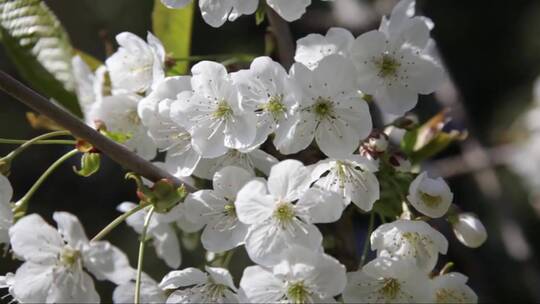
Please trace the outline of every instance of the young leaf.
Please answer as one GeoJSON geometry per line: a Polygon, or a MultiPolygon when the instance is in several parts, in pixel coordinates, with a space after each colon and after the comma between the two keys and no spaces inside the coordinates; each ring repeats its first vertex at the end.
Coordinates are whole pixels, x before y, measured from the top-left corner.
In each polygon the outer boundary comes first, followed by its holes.
{"type": "Polygon", "coordinates": [[[68,36],[56,17],[42,0],[0,0],[0,32],[5,50],[21,75],[38,91],[44,95],[56,101],[75,114],[80,116],[81,112],[74,91],[75,84],[71,66],[71,59],[73,52],[68,36]]]}
{"type": "MultiPolygon", "coordinates": [[[[153,33],[159,38],[163,44],[167,53],[173,58],[186,58],[190,56],[193,21],[194,6],[193,2],[187,6],[181,9],[170,9],[164,6],[160,0],[155,0],[152,16],[153,33]]],[[[189,67],[189,61],[182,61],[177,62],[174,66],[174,70],[181,74],[186,74],[189,67]]]]}
{"type": "Polygon", "coordinates": [[[100,167],[100,154],[98,153],[86,152],[88,153],[84,153],[81,159],[81,167],[78,171],[75,165],[73,168],[75,172],[79,175],[84,177],[88,177],[92,175],[98,171],[100,167]]]}

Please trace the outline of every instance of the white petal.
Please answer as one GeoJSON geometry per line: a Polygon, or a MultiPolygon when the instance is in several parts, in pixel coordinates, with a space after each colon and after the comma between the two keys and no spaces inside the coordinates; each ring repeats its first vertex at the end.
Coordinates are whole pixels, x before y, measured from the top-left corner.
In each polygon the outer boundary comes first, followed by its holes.
{"type": "Polygon", "coordinates": [[[410,88],[406,88],[400,84],[396,83],[393,83],[392,86],[380,86],[375,94],[375,100],[384,112],[397,115],[402,115],[411,110],[416,106],[418,100],[418,96],[416,92],[412,91],[410,88]]]}
{"type": "Polygon", "coordinates": [[[201,158],[201,157],[197,152],[190,148],[189,150],[181,154],[170,153],[174,151],[170,151],[168,152],[165,160],[167,167],[174,168],[174,171],[170,172],[172,175],[180,177],[186,177],[192,175],[201,158]]]}
{"type": "Polygon", "coordinates": [[[344,209],[344,204],[342,199],[338,194],[317,188],[311,188],[302,196],[296,205],[297,210],[302,210],[302,216],[307,222],[314,223],[329,223],[337,221],[341,216],[344,209]]]}
{"type": "Polygon", "coordinates": [[[294,21],[298,19],[306,12],[306,8],[311,4],[311,0],[267,0],[268,5],[273,9],[284,19],[289,22],[294,21]]]}
{"type": "Polygon", "coordinates": [[[291,227],[287,227],[288,231],[285,230],[276,223],[268,222],[252,225],[248,233],[245,246],[251,260],[260,265],[269,266],[277,264],[281,261],[283,253],[293,244],[305,247],[311,250],[320,250],[322,241],[322,235],[316,226],[311,224],[306,224],[300,221],[291,227]]]}
{"type": "Polygon", "coordinates": [[[226,127],[221,123],[218,128],[217,126],[215,129],[205,125],[194,128],[192,135],[192,143],[195,149],[202,157],[207,158],[213,158],[218,157],[225,154],[228,150],[224,143],[225,139],[224,128],[226,127]]]}
{"type": "Polygon", "coordinates": [[[434,58],[424,54],[420,54],[416,55],[408,56],[408,59],[412,64],[408,66],[407,76],[409,77],[407,81],[411,88],[421,94],[430,94],[440,87],[445,79],[444,70],[439,62],[435,61],[434,58]]]}
{"type": "MultiPolygon", "coordinates": [[[[140,294],[141,296],[141,303],[153,303],[157,304],[164,303],[167,298],[163,290],[160,289],[156,282],[145,273],[142,273],[141,288],[140,294]]],[[[119,304],[125,303],[129,303],[133,302],[134,298],[135,290],[135,282],[132,281],[125,284],[120,285],[114,290],[113,297],[113,302],[119,304]]]]}
{"type": "Polygon", "coordinates": [[[120,249],[106,241],[101,241],[99,242],[93,242],[83,250],[83,255],[84,267],[90,271],[98,280],[108,280],[116,284],[122,284],[127,282],[135,275],[135,270],[130,266],[128,258],[120,249]]]}
{"type": "Polygon", "coordinates": [[[202,233],[201,237],[201,241],[205,249],[212,252],[219,253],[227,251],[239,246],[244,243],[248,230],[248,226],[240,222],[237,222],[235,227],[228,229],[224,229],[220,227],[215,227],[215,223],[209,223],[202,233]]]}
{"type": "Polygon", "coordinates": [[[164,224],[156,226],[152,231],[151,229],[152,239],[157,255],[166,262],[167,265],[172,268],[178,268],[181,263],[181,252],[180,247],[176,233],[173,228],[170,224],[164,224]]]}
{"type": "Polygon", "coordinates": [[[238,193],[235,205],[237,214],[240,221],[246,224],[253,224],[262,222],[272,215],[275,202],[273,197],[269,194],[265,183],[260,180],[254,180],[247,183],[238,193]]]}
{"type": "Polygon", "coordinates": [[[76,273],[72,273],[67,271],[62,271],[59,273],[55,273],[54,284],[51,285],[46,301],[48,303],[100,303],[100,297],[95,288],[93,280],[87,273],[81,271],[76,273]]]}
{"type": "Polygon", "coordinates": [[[58,231],[62,236],[65,241],[74,248],[80,248],[83,244],[87,244],[89,242],[84,230],[79,220],[75,215],[65,212],[55,212],[53,215],[53,219],[57,222],[58,231]]]}
{"type": "Polygon", "coordinates": [[[28,303],[43,303],[47,298],[53,279],[53,269],[52,265],[42,265],[30,262],[27,262],[18,268],[14,278],[13,292],[18,301],[28,303]]]}
{"type": "Polygon", "coordinates": [[[236,290],[236,287],[234,286],[233,279],[230,273],[227,269],[215,267],[211,267],[205,266],[205,269],[214,283],[226,286],[232,289],[232,290],[236,290]]]}
{"type": "Polygon", "coordinates": [[[213,186],[214,190],[222,196],[229,199],[234,199],[236,196],[238,191],[249,181],[253,179],[253,175],[249,172],[241,168],[233,166],[229,166],[224,168],[223,168],[214,175],[213,182],[213,186]]]}
{"type": "Polygon", "coordinates": [[[6,204],[11,202],[13,191],[12,187],[9,181],[5,176],[0,174],[0,203],[4,203],[6,204]]]}
{"type": "Polygon", "coordinates": [[[176,289],[180,287],[185,287],[193,285],[205,283],[207,280],[207,275],[200,270],[196,268],[190,267],[182,270],[169,272],[162,280],[159,284],[160,288],[167,290],[168,289],[176,289]]]}
{"type": "Polygon", "coordinates": [[[249,156],[253,162],[255,168],[259,170],[268,177],[272,166],[278,163],[279,161],[273,156],[260,149],[256,149],[249,153],[249,156]]]}
{"type": "Polygon", "coordinates": [[[48,224],[37,214],[30,214],[17,221],[17,223],[10,228],[9,233],[11,241],[11,245],[12,249],[16,255],[22,257],[24,260],[36,262],[52,263],[56,260],[64,245],[64,243],[58,231],[48,224]]]}
{"type": "Polygon", "coordinates": [[[232,8],[232,0],[222,0],[218,1],[212,0],[200,0],[199,4],[202,16],[205,22],[210,25],[217,28],[224,24],[228,17],[228,15],[232,8]]]}
{"type": "Polygon", "coordinates": [[[226,123],[224,131],[225,135],[224,142],[226,147],[233,149],[244,149],[251,146],[255,140],[256,132],[256,127],[257,119],[255,114],[249,112],[245,112],[228,119],[231,120],[226,123]]]}
{"type": "Polygon", "coordinates": [[[286,287],[284,282],[274,276],[271,271],[259,266],[250,266],[245,268],[243,274],[240,284],[241,289],[245,294],[250,303],[275,303],[280,301],[285,294],[286,287]]]}
{"type": "Polygon", "coordinates": [[[309,187],[312,182],[309,169],[304,166],[300,161],[294,160],[285,160],[273,166],[268,177],[268,191],[275,197],[281,199],[287,202],[292,202],[298,199],[309,187]]]}

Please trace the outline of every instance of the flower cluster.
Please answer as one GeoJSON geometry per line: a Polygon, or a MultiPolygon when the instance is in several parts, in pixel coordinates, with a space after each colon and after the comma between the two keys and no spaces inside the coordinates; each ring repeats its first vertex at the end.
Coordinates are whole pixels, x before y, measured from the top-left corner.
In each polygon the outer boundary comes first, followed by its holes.
{"type": "MultiPolygon", "coordinates": [[[[234,21],[239,17],[243,15],[250,15],[255,13],[260,5],[258,0],[200,0],[199,5],[202,17],[206,23],[216,28],[222,26],[227,20],[234,21]]],[[[306,8],[311,4],[312,0],[266,0],[266,4],[284,19],[289,22],[297,20],[306,12],[306,8]]],[[[183,8],[189,4],[194,0],[160,0],[164,5],[172,9],[183,8]]],[[[326,1],[335,1],[333,0],[323,0],[326,1]]]]}
{"type": "MultiPolygon", "coordinates": [[[[16,272],[0,278],[0,287],[6,287],[15,300],[22,302],[99,302],[90,273],[98,280],[109,280],[117,285],[113,298],[116,303],[131,302],[134,297],[142,302],[193,303],[203,302],[304,303],[335,302],[338,298],[347,303],[367,302],[418,303],[477,302],[477,295],[466,285],[467,277],[446,267],[437,272],[439,254],[447,254],[448,240],[430,224],[432,219],[444,218],[451,224],[458,239],[468,247],[478,247],[485,241],[487,233],[481,222],[471,213],[461,213],[453,203],[454,196],[446,181],[412,169],[410,161],[389,138],[386,130],[374,129],[369,106],[371,102],[385,113],[402,116],[416,106],[418,94],[431,94],[444,79],[444,70],[433,49],[430,31],[434,24],[427,18],[414,16],[414,0],[402,0],[388,18],[384,17],[379,28],[356,37],[343,28],[331,28],[326,35],[311,34],[297,41],[295,62],[289,71],[269,57],[256,57],[248,69],[229,71],[221,62],[201,61],[192,66],[190,75],[167,76],[166,53],[160,41],[149,32],[146,41],[128,32],[117,35],[118,50],[93,72],[79,56],[73,59],[78,94],[87,124],[104,132],[147,160],[164,156],[163,168],[177,177],[211,181],[213,187],[188,194],[183,202],[157,209],[140,188],[141,205],[125,201],[116,208],[125,215],[127,224],[142,236],[141,244],[150,239],[157,254],[173,270],[183,265],[177,228],[186,233],[199,233],[202,245],[209,255],[223,257],[241,246],[255,265],[245,268],[238,288],[226,267],[228,262],[211,263],[202,270],[190,267],[171,271],[158,283],[140,269],[136,272],[119,249],[107,242],[88,238],[75,216],[60,211],[53,215],[59,229],[55,229],[34,213],[18,218],[15,224],[11,203],[12,189],[6,178],[0,175],[0,243],[10,244],[15,256],[25,262],[16,272]],[[330,252],[320,225],[346,220],[368,213],[372,217],[362,261],[352,268],[330,252]],[[368,242],[377,256],[364,266],[364,259],[368,257],[368,242]],[[381,225],[372,231],[375,213],[381,216],[381,225]]],[[[224,1],[200,0],[199,4],[206,23],[218,26],[241,15],[255,13],[259,1],[224,1]]],[[[288,21],[298,19],[312,1],[267,1],[268,5],[288,21]]],[[[169,7],[183,7],[191,0],[162,1],[169,7]]],[[[147,187],[141,181],[139,187],[158,191],[156,185],[147,187]]]]}

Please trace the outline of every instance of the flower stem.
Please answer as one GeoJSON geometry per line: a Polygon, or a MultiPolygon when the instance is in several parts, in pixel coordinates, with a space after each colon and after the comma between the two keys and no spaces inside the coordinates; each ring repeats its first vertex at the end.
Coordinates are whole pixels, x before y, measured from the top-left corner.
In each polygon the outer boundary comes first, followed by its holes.
{"type": "Polygon", "coordinates": [[[104,228],[95,236],[91,239],[91,243],[92,242],[98,241],[102,239],[115,228],[129,217],[134,214],[150,205],[150,203],[147,203],[141,202],[138,206],[126,212],[119,216],[104,228]]]}
{"type": "Polygon", "coordinates": [[[367,257],[369,246],[370,241],[370,237],[374,227],[374,223],[375,213],[371,211],[369,221],[368,228],[365,239],[361,258],[360,261],[360,269],[364,265],[367,257]]]}
{"type": "MultiPolygon", "coordinates": [[[[32,145],[36,144],[46,139],[54,137],[61,136],[70,135],[70,131],[56,131],[54,132],[46,133],[26,141],[22,141],[22,145],[21,145],[11,152],[5,157],[2,159],[7,160],[12,160],[18,155],[32,145]]],[[[17,143],[15,142],[6,142],[4,141],[9,141],[11,140],[2,139],[2,143],[17,143]]]]}
{"type": "MultiPolygon", "coordinates": [[[[51,144],[66,145],[75,145],[77,141],[73,140],[38,140],[40,141],[36,141],[32,144],[37,145],[47,145],[51,144]]],[[[10,139],[0,138],[0,144],[15,144],[15,145],[19,144],[23,144],[29,141],[28,140],[12,139],[10,139]]]]}
{"type": "Polygon", "coordinates": [[[52,164],[39,178],[28,191],[15,205],[14,214],[21,213],[19,212],[25,213],[27,209],[29,201],[35,193],[47,178],[63,163],[68,159],[80,152],[76,149],[73,149],[61,157],[52,164]]]}
{"type": "Polygon", "coordinates": [[[140,295],[141,283],[142,271],[144,256],[146,237],[150,221],[154,212],[154,205],[149,210],[145,218],[143,229],[141,233],[141,237],[139,247],[136,280],[135,289],[134,304],[140,304],[140,295]]]}
{"type": "Polygon", "coordinates": [[[221,267],[226,268],[228,268],[229,265],[235,252],[235,249],[228,250],[224,257],[223,260],[221,267]]]}

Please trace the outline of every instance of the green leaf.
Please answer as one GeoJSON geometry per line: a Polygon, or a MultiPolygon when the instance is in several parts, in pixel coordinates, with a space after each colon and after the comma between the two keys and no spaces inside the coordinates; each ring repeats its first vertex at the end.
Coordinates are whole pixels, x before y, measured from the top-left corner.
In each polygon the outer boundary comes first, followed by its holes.
{"type": "MultiPolygon", "coordinates": [[[[155,0],[152,16],[153,33],[161,40],[168,55],[173,58],[185,58],[190,57],[193,21],[194,7],[193,2],[187,6],[181,9],[170,9],[164,6],[160,0],[155,0]]],[[[182,74],[186,74],[189,67],[189,61],[177,61],[174,67],[175,72],[182,74]]]]}
{"type": "Polygon", "coordinates": [[[97,153],[87,152],[89,153],[84,153],[81,159],[81,169],[77,170],[76,167],[73,168],[75,172],[79,175],[84,177],[88,177],[94,174],[99,170],[100,166],[100,155],[101,154],[97,153]]]}
{"type": "Polygon", "coordinates": [[[429,142],[416,151],[412,152],[410,156],[413,163],[417,163],[421,161],[429,158],[437,154],[447,148],[452,142],[464,140],[467,136],[467,132],[450,131],[452,132],[440,132],[435,135],[429,142]]]}
{"type": "Polygon", "coordinates": [[[46,5],[44,1],[38,0],[0,0],[0,32],[5,50],[20,74],[24,78],[40,93],[54,100],[76,115],[82,116],[74,90],[75,86],[71,63],[73,51],[67,34],[54,14],[46,5]]]}

